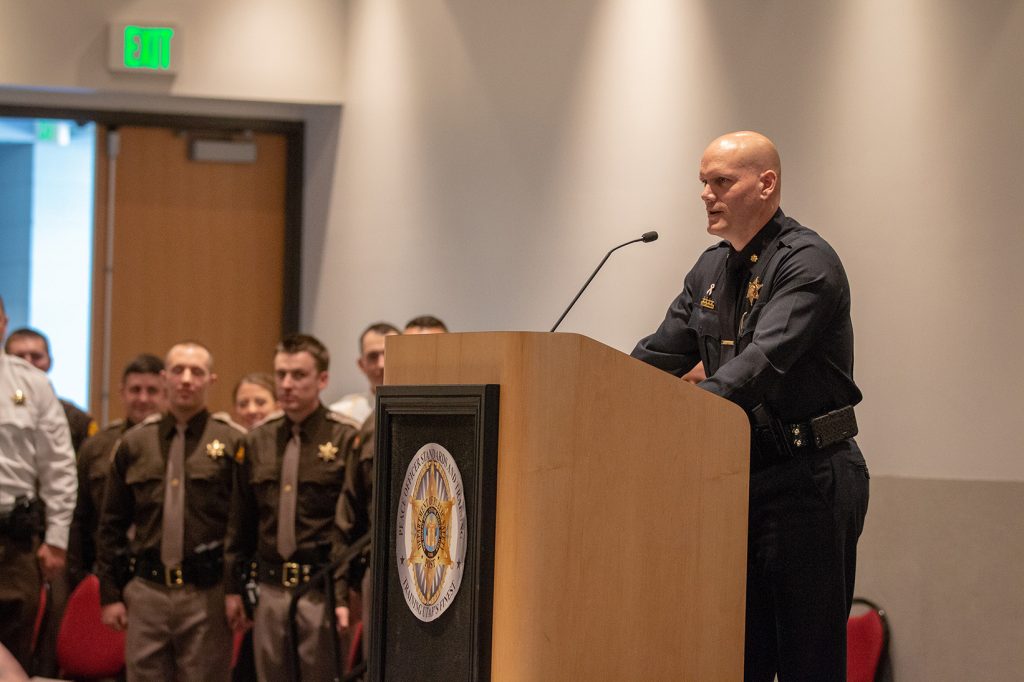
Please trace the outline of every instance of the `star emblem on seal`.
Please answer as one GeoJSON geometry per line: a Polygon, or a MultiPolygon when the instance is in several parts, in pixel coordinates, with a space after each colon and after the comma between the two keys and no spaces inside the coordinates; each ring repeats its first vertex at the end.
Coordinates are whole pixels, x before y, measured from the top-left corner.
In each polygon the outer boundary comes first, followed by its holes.
{"type": "Polygon", "coordinates": [[[450,536],[452,525],[452,511],[454,499],[441,500],[437,476],[430,476],[424,497],[410,500],[416,537],[412,552],[407,561],[409,565],[422,564],[427,586],[438,586],[445,568],[454,564],[450,554],[450,536]]]}
{"type": "Polygon", "coordinates": [[[756,277],[749,283],[746,294],[746,299],[751,306],[752,306],[759,296],[759,293],[763,283],[756,277]]]}
{"type": "Polygon", "coordinates": [[[206,454],[212,459],[216,460],[222,458],[225,453],[225,444],[216,439],[206,445],[206,454]]]}
{"type": "Polygon", "coordinates": [[[335,461],[337,457],[338,448],[328,441],[318,446],[319,451],[318,456],[322,461],[326,463],[335,461]]]}

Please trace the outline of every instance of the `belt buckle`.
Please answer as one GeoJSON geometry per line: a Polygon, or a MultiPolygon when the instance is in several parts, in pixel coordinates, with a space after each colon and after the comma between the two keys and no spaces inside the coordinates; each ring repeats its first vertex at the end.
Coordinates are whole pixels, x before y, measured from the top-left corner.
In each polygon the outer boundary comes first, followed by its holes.
{"type": "Polygon", "coordinates": [[[300,577],[300,564],[293,562],[286,562],[282,564],[281,579],[282,585],[287,588],[295,587],[299,583],[300,577]]]}
{"type": "Polygon", "coordinates": [[[164,578],[165,586],[172,588],[180,588],[184,585],[183,574],[180,566],[174,567],[164,567],[164,578]]]}

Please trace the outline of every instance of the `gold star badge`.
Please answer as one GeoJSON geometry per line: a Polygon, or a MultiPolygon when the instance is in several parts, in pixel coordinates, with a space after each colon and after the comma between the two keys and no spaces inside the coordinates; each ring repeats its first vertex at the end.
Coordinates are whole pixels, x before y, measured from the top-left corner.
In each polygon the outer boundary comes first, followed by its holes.
{"type": "Polygon", "coordinates": [[[759,294],[762,284],[759,279],[755,276],[754,280],[749,283],[746,295],[746,299],[751,306],[752,306],[759,296],[759,294]]]}
{"type": "Polygon", "coordinates": [[[20,389],[17,389],[12,396],[12,400],[15,406],[20,406],[25,405],[26,401],[26,397],[24,392],[20,389]]]}
{"type": "Polygon", "coordinates": [[[336,460],[336,456],[338,452],[338,448],[329,442],[327,442],[318,446],[319,451],[318,456],[323,462],[332,462],[336,460]]]}
{"type": "Polygon", "coordinates": [[[208,444],[207,443],[206,449],[207,455],[212,459],[216,460],[224,456],[225,450],[225,444],[216,439],[208,444]]]}
{"type": "Polygon", "coordinates": [[[759,258],[757,254],[751,254],[750,259],[751,263],[757,263],[759,258]]]}

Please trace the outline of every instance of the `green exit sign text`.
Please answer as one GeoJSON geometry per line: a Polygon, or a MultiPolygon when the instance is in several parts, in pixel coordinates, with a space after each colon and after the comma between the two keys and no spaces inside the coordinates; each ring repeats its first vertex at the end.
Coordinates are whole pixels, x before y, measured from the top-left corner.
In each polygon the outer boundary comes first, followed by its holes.
{"type": "Polygon", "coordinates": [[[180,29],[172,24],[115,23],[110,26],[110,41],[108,53],[108,68],[114,71],[172,74],[177,72],[178,54],[181,50],[181,40],[180,29]]]}

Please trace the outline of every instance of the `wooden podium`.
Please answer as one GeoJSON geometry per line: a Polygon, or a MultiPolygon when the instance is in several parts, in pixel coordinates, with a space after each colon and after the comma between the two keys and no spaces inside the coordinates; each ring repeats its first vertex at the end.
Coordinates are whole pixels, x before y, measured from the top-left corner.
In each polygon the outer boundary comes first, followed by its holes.
{"type": "MultiPolygon", "coordinates": [[[[742,679],[749,435],[748,419],[738,407],[584,336],[558,333],[471,333],[387,337],[385,385],[499,384],[500,391],[493,569],[493,607],[491,615],[490,677],[497,680],[738,680],[742,679]]],[[[395,572],[394,565],[379,565],[375,570],[395,572]]]]}

